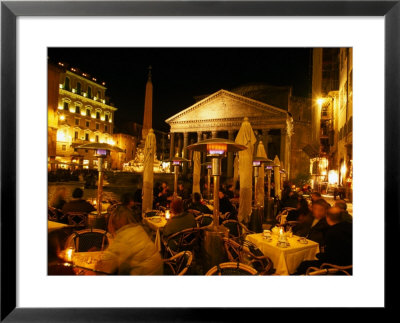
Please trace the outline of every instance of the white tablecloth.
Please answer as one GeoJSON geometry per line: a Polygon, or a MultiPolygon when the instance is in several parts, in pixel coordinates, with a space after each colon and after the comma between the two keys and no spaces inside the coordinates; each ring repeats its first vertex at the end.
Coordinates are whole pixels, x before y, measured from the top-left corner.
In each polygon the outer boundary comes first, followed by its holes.
{"type": "Polygon", "coordinates": [[[245,239],[253,243],[262,251],[264,255],[269,257],[272,261],[277,275],[287,275],[295,273],[297,268],[303,260],[316,260],[316,254],[319,253],[319,244],[310,240],[309,239],[307,244],[302,244],[298,241],[299,237],[294,235],[293,237],[287,239],[291,246],[284,248],[277,246],[278,239],[278,235],[272,235],[272,240],[270,243],[264,238],[262,233],[258,234],[252,234],[247,236],[245,239]]]}
{"type": "Polygon", "coordinates": [[[144,218],[143,221],[145,225],[146,225],[154,231],[156,232],[155,241],[154,241],[156,246],[159,251],[161,251],[161,243],[160,230],[162,230],[165,226],[167,222],[167,221],[164,217],[158,218],[154,218],[150,217],[148,218],[144,218]]]}

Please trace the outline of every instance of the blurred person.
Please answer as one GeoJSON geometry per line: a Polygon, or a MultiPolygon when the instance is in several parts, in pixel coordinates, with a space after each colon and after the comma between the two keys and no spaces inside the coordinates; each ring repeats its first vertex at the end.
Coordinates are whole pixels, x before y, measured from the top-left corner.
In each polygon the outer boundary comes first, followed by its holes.
{"type": "Polygon", "coordinates": [[[202,197],[200,193],[196,192],[193,195],[192,202],[189,206],[189,210],[190,209],[196,210],[204,214],[211,214],[213,213],[207,206],[202,203],[202,197]]]}
{"type": "Polygon", "coordinates": [[[232,184],[229,184],[227,187],[227,188],[226,192],[225,192],[228,199],[230,199],[234,198],[235,194],[234,192],[234,188],[232,184]]]}
{"type": "Polygon", "coordinates": [[[190,195],[187,189],[185,188],[183,183],[179,183],[178,186],[177,195],[183,199],[184,200],[186,200],[190,198],[190,195]]]}
{"type": "Polygon", "coordinates": [[[57,187],[54,195],[49,205],[57,209],[62,210],[63,206],[67,203],[66,200],[66,188],[64,187],[57,187]]]}
{"type": "Polygon", "coordinates": [[[163,237],[167,237],[173,234],[181,231],[185,229],[197,227],[197,223],[192,213],[184,212],[183,206],[183,202],[181,198],[177,197],[177,198],[173,199],[170,205],[170,211],[171,217],[168,221],[164,228],[163,233],[163,237]]]}
{"type": "Polygon", "coordinates": [[[351,223],[352,223],[353,218],[352,217],[348,212],[347,209],[347,205],[345,201],[343,200],[338,200],[337,202],[336,200],[334,206],[340,208],[343,212],[343,217],[344,221],[351,223]]]}
{"type": "Polygon", "coordinates": [[[308,239],[316,242],[320,244],[320,248],[324,246],[325,242],[325,237],[328,226],[326,218],[327,213],[331,206],[324,199],[319,199],[313,203],[312,208],[312,213],[313,221],[312,221],[308,232],[306,236],[308,239]]]}
{"type": "Polygon", "coordinates": [[[110,273],[115,273],[119,275],[162,275],[163,271],[163,263],[159,252],[155,245],[141,225],[132,221],[132,218],[128,212],[120,211],[122,212],[116,212],[112,218],[110,218],[112,229],[114,233],[114,238],[112,242],[102,254],[101,259],[96,265],[96,269],[110,273]]]}
{"type": "Polygon", "coordinates": [[[219,191],[219,210],[222,215],[228,212],[233,213],[235,213],[235,209],[234,207],[228,198],[225,194],[225,193],[221,188],[219,191]]]}
{"type": "Polygon", "coordinates": [[[96,210],[92,204],[83,199],[83,190],[80,188],[75,188],[72,194],[72,200],[68,202],[63,206],[62,210],[64,214],[70,212],[79,212],[88,213],[92,212],[96,210]]]}
{"type": "Polygon", "coordinates": [[[320,267],[323,263],[327,263],[340,266],[347,266],[352,265],[352,224],[344,220],[344,211],[337,207],[333,207],[328,210],[326,217],[326,221],[329,226],[326,233],[325,245],[324,252],[318,253],[316,256],[318,260],[314,261],[306,261],[302,262],[297,270],[297,274],[305,274],[309,267],[320,267]]]}

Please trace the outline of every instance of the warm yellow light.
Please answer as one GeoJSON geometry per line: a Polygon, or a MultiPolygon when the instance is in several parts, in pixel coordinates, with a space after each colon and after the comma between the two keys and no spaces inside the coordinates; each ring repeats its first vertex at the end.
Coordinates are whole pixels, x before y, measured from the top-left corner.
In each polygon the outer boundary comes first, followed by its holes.
{"type": "Polygon", "coordinates": [[[66,136],[64,132],[65,131],[60,130],[57,132],[57,141],[66,141],[65,138],[66,140],[66,136]]]}
{"type": "Polygon", "coordinates": [[[207,150],[208,154],[213,155],[223,155],[226,153],[227,149],[227,144],[221,143],[222,144],[217,143],[215,144],[207,144],[207,150]]]}
{"type": "Polygon", "coordinates": [[[87,93],[85,91],[83,94],[84,97],[87,97],[87,93]]]}
{"type": "Polygon", "coordinates": [[[105,100],[104,99],[102,100],[103,104],[105,104],[105,100]]]}
{"type": "Polygon", "coordinates": [[[334,184],[338,184],[338,172],[335,170],[330,170],[328,174],[328,183],[332,185],[334,184]]]}
{"type": "Polygon", "coordinates": [[[71,90],[73,91],[71,92],[76,93],[76,90],[74,89],[71,90]]]}
{"type": "Polygon", "coordinates": [[[64,115],[60,115],[60,119],[61,121],[65,120],[65,116],[64,115]]]}
{"type": "Polygon", "coordinates": [[[62,106],[58,106],[59,111],[60,110],[63,110],[63,107],[62,106]]]}
{"type": "Polygon", "coordinates": [[[94,142],[95,140],[96,139],[92,138],[91,137],[90,142],[94,142]]]}
{"type": "Polygon", "coordinates": [[[93,98],[96,102],[97,98],[95,95],[93,98]]]}
{"type": "Polygon", "coordinates": [[[75,111],[75,108],[72,107],[68,110],[72,113],[75,113],[76,109],[75,111]]]}
{"type": "Polygon", "coordinates": [[[322,105],[322,104],[324,101],[324,99],[322,98],[318,98],[317,101],[318,104],[321,105],[322,105]]]}
{"type": "Polygon", "coordinates": [[[92,114],[91,116],[92,118],[96,118],[96,114],[92,114]]]}
{"type": "Polygon", "coordinates": [[[109,119],[109,123],[113,122],[112,121],[112,119],[109,119]]]}
{"type": "Polygon", "coordinates": [[[168,210],[165,211],[165,217],[167,221],[170,217],[170,211],[168,210]]]}
{"type": "Polygon", "coordinates": [[[347,169],[345,163],[343,163],[341,167],[341,176],[344,177],[346,173],[347,169]]]}
{"type": "Polygon", "coordinates": [[[63,88],[63,84],[59,84],[59,88],[62,89],[63,88]]]}
{"type": "Polygon", "coordinates": [[[101,121],[105,121],[105,117],[103,115],[101,118],[101,121]]]}

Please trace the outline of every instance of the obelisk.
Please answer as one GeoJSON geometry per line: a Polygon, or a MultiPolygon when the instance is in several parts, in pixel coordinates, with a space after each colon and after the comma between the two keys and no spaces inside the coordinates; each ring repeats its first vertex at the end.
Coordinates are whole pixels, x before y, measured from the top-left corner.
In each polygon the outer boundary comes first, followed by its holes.
{"type": "Polygon", "coordinates": [[[143,143],[146,139],[147,135],[152,127],[152,102],[153,90],[153,86],[151,78],[151,72],[152,68],[153,67],[149,66],[148,77],[147,84],[146,82],[145,96],[144,115],[143,120],[142,137],[142,141],[143,143]]]}

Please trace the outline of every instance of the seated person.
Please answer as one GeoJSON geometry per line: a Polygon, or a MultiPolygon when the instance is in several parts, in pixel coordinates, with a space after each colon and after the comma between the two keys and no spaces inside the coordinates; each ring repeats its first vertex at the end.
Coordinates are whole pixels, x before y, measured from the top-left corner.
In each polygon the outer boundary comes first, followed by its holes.
{"type": "Polygon", "coordinates": [[[228,212],[233,213],[236,211],[234,207],[222,189],[220,189],[219,192],[219,210],[222,215],[228,212]]]}
{"type": "Polygon", "coordinates": [[[346,222],[352,223],[353,218],[352,217],[348,212],[347,209],[347,205],[345,201],[343,200],[339,200],[337,201],[336,201],[334,206],[340,208],[343,212],[343,217],[344,221],[348,221],[346,222]]]}
{"type": "Polygon", "coordinates": [[[324,244],[325,233],[328,227],[326,220],[326,214],[330,206],[325,200],[321,199],[314,202],[312,206],[312,214],[308,214],[303,216],[299,216],[298,220],[300,223],[293,228],[293,234],[304,237],[311,240],[319,243],[322,248],[324,244]]]}
{"type": "Polygon", "coordinates": [[[303,198],[299,198],[297,204],[296,210],[293,210],[289,211],[287,218],[287,221],[298,221],[300,216],[306,216],[311,213],[309,209],[307,201],[303,198]]]}
{"type": "Polygon", "coordinates": [[[66,191],[65,187],[57,187],[55,194],[51,202],[50,201],[50,206],[59,210],[62,210],[63,207],[66,203],[65,196],[66,198],[66,191]]]}
{"type": "Polygon", "coordinates": [[[83,195],[83,190],[79,188],[77,188],[73,191],[72,195],[73,199],[65,204],[64,205],[62,209],[63,213],[65,214],[71,212],[80,212],[89,213],[96,210],[93,206],[93,205],[86,201],[86,200],[82,199],[83,195]]]}
{"type": "Polygon", "coordinates": [[[129,193],[126,193],[121,196],[121,203],[114,208],[111,212],[108,223],[108,230],[112,236],[115,234],[113,227],[113,218],[116,216],[123,216],[127,219],[128,223],[142,223],[141,210],[135,206],[134,200],[134,196],[129,193]]]}
{"type": "Polygon", "coordinates": [[[163,232],[163,236],[166,237],[181,231],[185,229],[197,227],[197,223],[193,215],[189,213],[183,211],[183,202],[181,198],[175,198],[171,203],[170,207],[170,211],[171,217],[168,221],[164,228],[163,232]]]}
{"type": "Polygon", "coordinates": [[[196,210],[204,214],[212,214],[213,212],[205,205],[201,202],[201,200],[202,198],[200,193],[196,192],[193,195],[192,203],[190,204],[188,208],[191,209],[196,210]]]}
{"type": "Polygon", "coordinates": [[[131,222],[132,218],[128,216],[128,212],[116,212],[110,220],[111,230],[115,233],[114,240],[104,252],[100,260],[96,265],[96,269],[102,271],[109,273],[115,273],[119,275],[162,275],[163,271],[163,263],[159,252],[155,245],[150,238],[141,225],[131,222]]]}
{"type": "Polygon", "coordinates": [[[170,191],[168,186],[166,182],[162,182],[162,183],[155,198],[155,203],[158,205],[166,207],[171,199],[173,199],[171,197],[172,193],[170,191]]]}
{"type": "Polygon", "coordinates": [[[184,186],[183,183],[179,183],[178,186],[177,195],[183,199],[184,200],[190,199],[190,195],[188,191],[184,186]]]}
{"type": "Polygon", "coordinates": [[[227,186],[226,195],[228,199],[230,199],[234,198],[235,194],[234,193],[234,189],[233,184],[232,186],[231,184],[227,186]]]}
{"type": "Polygon", "coordinates": [[[325,242],[325,237],[328,226],[326,219],[326,215],[329,208],[330,208],[330,204],[325,201],[325,200],[321,199],[314,202],[312,206],[312,211],[313,221],[307,234],[307,239],[314,241],[320,244],[320,248],[324,246],[325,242]]]}
{"type": "Polygon", "coordinates": [[[344,212],[340,209],[336,207],[328,209],[326,220],[329,226],[326,235],[324,252],[316,255],[319,260],[313,261],[304,261],[297,270],[297,274],[305,274],[308,267],[320,267],[323,263],[327,263],[342,266],[347,266],[352,264],[352,224],[344,220],[344,212]]]}

